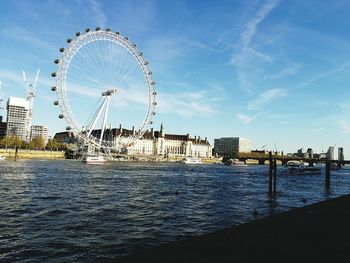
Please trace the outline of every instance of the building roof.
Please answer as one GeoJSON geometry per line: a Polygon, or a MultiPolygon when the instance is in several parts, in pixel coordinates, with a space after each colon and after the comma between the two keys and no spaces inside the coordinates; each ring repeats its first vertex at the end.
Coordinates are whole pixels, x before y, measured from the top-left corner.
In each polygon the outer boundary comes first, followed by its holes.
{"type": "Polygon", "coordinates": [[[23,98],[13,97],[9,97],[7,104],[8,106],[12,106],[23,107],[28,110],[29,108],[29,101],[27,101],[27,100],[23,98]]]}
{"type": "MultiPolygon", "coordinates": [[[[163,137],[160,131],[154,131],[152,128],[151,131],[148,130],[144,133],[143,138],[146,139],[150,139],[165,138],[163,139],[169,140],[186,141],[190,141],[194,144],[210,145],[210,144],[207,139],[208,138],[203,139],[199,139],[201,138],[196,136],[192,139],[189,135],[189,134],[184,135],[170,134],[163,134],[163,137]]],[[[127,129],[123,128],[120,126],[119,128],[107,129],[105,130],[104,134],[104,138],[110,138],[118,136],[127,137],[133,135],[135,131],[133,127],[133,129],[127,129]]],[[[96,137],[99,137],[101,133],[101,129],[96,129],[92,131],[92,135],[96,137]]],[[[60,133],[56,133],[55,137],[68,136],[67,132],[62,132],[60,133]]]]}

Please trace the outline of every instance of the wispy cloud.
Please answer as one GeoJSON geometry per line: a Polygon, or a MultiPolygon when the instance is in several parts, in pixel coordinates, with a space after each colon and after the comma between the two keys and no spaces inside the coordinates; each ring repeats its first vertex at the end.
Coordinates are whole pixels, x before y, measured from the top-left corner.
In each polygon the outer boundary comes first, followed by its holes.
{"type": "Polygon", "coordinates": [[[106,27],[105,26],[107,22],[107,18],[102,9],[101,3],[100,1],[92,0],[87,1],[90,3],[92,14],[99,26],[104,27],[106,27]]]}
{"type": "Polygon", "coordinates": [[[16,84],[25,85],[23,84],[22,73],[20,72],[15,72],[4,69],[1,69],[0,72],[0,80],[2,80],[2,84],[5,84],[6,86],[6,82],[12,82],[16,84]]]}
{"type": "Polygon", "coordinates": [[[6,38],[15,40],[26,43],[42,48],[50,49],[50,50],[58,48],[57,47],[57,46],[52,44],[37,34],[37,31],[31,31],[24,28],[16,25],[11,25],[13,26],[4,27],[0,32],[1,35],[6,35],[6,38]]]}
{"type": "Polygon", "coordinates": [[[245,124],[247,124],[251,122],[255,119],[256,119],[256,116],[249,116],[245,114],[241,113],[238,113],[236,116],[237,118],[245,124]]]}
{"type": "Polygon", "coordinates": [[[303,82],[300,86],[300,87],[304,87],[309,85],[315,82],[330,76],[340,72],[344,71],[350,67],[350,61],[348,61],[337,68],[332,70],[321,73],[307,81],[303,82]]]}
{"type": "Polygon", "coordinates": [[[350,123],[349,119],[340,119],[342,120],[338,120],[337,123],[344,134],[345,133],[350,133],[350,123]]]}
{"type": "Polygon", "coordinates": [[[256,13],[255,17],[250,20],[245,26],[245,31],[241,34],[241,38],[240,40],[243,47],[246,48],[248,47],[256,31],[257,26],[261,23],[268,14],[278,5],[279,1],[280,0],[271,0],[273,1],[269,1],[256,13]]]}
{"type": "Polygon", "coordinates": [[[297,63],[293,63],[282,69],[278,72],[273,74],[264,76],[264,79],[279,79],[288,76],[294,75],[298,72],[301,67],[301,65],[297,63]]]}
{"type": "Polygon", "coordinates": [[[287,90],[283,89],[270,89],[260,94],[256,99],[252,100],[248,103],[248,110],[256,110],[261,108],[264,106],[285,96],[287,96],[288,93],[287,90]]]}
{"type": "Polygon", "coordinates": [[[235,45],[235,52],[231,58],[230,62],[236,67],[236,72],[238,77],[239,83],[240,88],[248,93],[252,95],[253,91],[251,81],[247,72],[247,66],[252,66],[255,62],[258,58],[258,60],[270,63],[274,61],[273,57],[258,50],[252,47],[252,41],[259,25],[279,3],[279,0],[270,0],[259,9],[249,21],[245,24],[244,29],[241,33],[239,43],[235,45]]]}
{"type": "Polygon", "coordinates": [[[310,131],[312,133],[317,133],[322,131],[326,129],[326,127],[319,127],[321,128],[317,128],[310,131]]]}
{"type": "Polygon", "coordinates": [[[187,92],[183,93],[164,93],[160,94],[157,100],[158,102],[158,111],[162,113],[171,113],[179,115],[183,117],[209,117],[214,115],[218,113],[213,104],[209,104],[207,99],[209,95],[204,92],[187,92]]]}

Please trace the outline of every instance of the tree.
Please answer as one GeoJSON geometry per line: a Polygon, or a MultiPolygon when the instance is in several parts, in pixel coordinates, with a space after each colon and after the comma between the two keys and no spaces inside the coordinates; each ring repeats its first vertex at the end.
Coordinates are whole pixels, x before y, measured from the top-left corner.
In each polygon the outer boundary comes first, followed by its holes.
{"type": "Polygon", "coordinates": [[[60,146],[60,145],[56,139],[49,139],[47,144],[46,147],[48,149],[51,151],[53,151],[55,148],[56,152],[60,146]]]}
{"type": "Polygon", "coordinates": [[[22,145],[23,141],[16,135],[12,136],[7,136],[5,139],[4,137],[6,148],[8,147],[11,148],[17,148],[15,147],[20,148],[22,145]]]}
{"type": "Polygon", "coordinates": [[[29,144],[29,148],[36,149],[34,150],[44,149],[45,145],[45,144],[44,140],[42,136],[38,136],[33,138],[32,139],[29,144]]]}

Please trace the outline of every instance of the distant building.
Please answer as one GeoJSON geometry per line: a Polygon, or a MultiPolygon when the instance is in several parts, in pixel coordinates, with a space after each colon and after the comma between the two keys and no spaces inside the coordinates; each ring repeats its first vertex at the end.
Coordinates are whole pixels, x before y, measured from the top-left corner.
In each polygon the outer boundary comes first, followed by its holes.
{"type": "Polygon", "coordinates": [[[327,153],[320,153],[319,155],[319,159],[327,159],[327,153]]]}
{"type": "Polygon", "coordinates": [[[14,97],[9,97],[7,104],[7,117],[6,136],[18,136],[21,140],[25,140],[27,141],[29,140],[29,136],[27,131],[29,103],[26,99],[14,97]]]}
{"type": "Polygon", "coordinates": [[[0,116],[0,139],[3,139],[6,135],[6,129],[7,123],[5,122],[3,122],[3,116],[0,116]]]}
{"type": "Polygon", "coordinates": [[[62,132],[56,133],[53,139],[55,139],[57,142],[62,144],[63,143],[69,144],[72,143],[76,143],[77,141],[73,133],[74,132],[68,131],[64,131],[66,132],[62,132]]]}
{"type": "Polygon", "coordinates": [[[214,139],[214,151],[215,155],[224,157],[225,158],[229,158],[234,156],[238,154],[239,153],[246,153],[251,152],[251,141],[240,137],[223,137],[219,139],[214,139]]]}
{"type": "Polygon", "coordinates": [[[338,150],[338,160],[340,161],[344,161],[344,149],[341,147],[339,147],[338,150]]]}
{"type": "Polygon", "coordinates": [[[32,125],[31,128],[30,134],[30,138],[32,139],[36,137],[42,137],[45,143],[46,144],[48,140],[48,128],[45,126],[36,125],[32,125]]]}
{"type": "Polygon", "coordinates": [[[308,148],[306,154],[307,152],[307,158],[313,159],[314,155],[312,148],[308,148]]]}
{"type": "Polygon", "coordinates": [[[327,157],[327,159],[331,160],[335,160],[337,159],[335,155],[335,146],[330,146],[328,150],[326,155],[327,157]]]}

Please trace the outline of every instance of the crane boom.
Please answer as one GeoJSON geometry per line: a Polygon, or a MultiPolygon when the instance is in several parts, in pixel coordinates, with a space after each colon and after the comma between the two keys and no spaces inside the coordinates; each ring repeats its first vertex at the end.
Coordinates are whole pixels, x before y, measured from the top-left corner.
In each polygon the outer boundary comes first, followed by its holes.
{"type": "Polygon", "coordinates": [[[38,82],[40,71],[40,69],[38,69],[36,75],[36,76],[33,82],[28,82],[26,75],[24,71],[22,71],[24,82],[27,93],[27,100],[29,103],[28,115],[27,120],[27,128],[26,141],[29,141],[30,139],[30,131],[32,122],[33,108],[34,101],[36,88],[38,82]]]}

